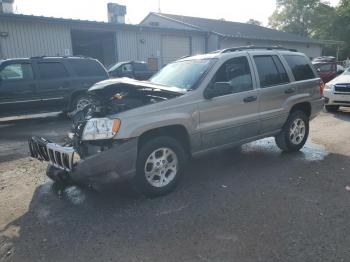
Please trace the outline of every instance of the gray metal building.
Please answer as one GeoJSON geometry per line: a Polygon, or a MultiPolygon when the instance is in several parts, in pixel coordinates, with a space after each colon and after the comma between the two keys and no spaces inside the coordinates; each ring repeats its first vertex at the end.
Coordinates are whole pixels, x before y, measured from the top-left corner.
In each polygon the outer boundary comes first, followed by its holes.
{"type": "Polygon", "coordinates": [[[280,45],[284,47],[297,50],[304,53],[311,58],[313,58],[321,56],[323,44],[319,41],[298,35],[288,33],[260,26],[244,23],[240,23],[228,21],[178,15],[159,13],[150,13],[139,25],[148,26],[188,30],[193,29],[191,30],[207,31],[207,51],[212,51],[225,48],[237,46],[255,45],[258,46],[271,46],[280,45]]]}
{"type": "Polygon", "coordinates": [[[39,56],[55,56],[82,55],[97,58],[105,65],[109,65],[118,61],[133,60],[140,60],[145,61],[158,68],[182,56],[203,53],[206,51],[206,40],[207,32],[201,30],[166,28],[137,25],[77,20],[46,17],[14,14],[0,14],[0,59],[39,56]]]}
{"type": "MultiPolygon", "coordinates": [[[[322,44],[317,41],[304,37],[286,33],[271,29],[254,25],[217,20],[166,14],[151,13],[138,25],[123,24],[126,7],[115,4],[108,4],[108,18],[110,22],[102,22],[24,15],[11,13],[11,7],[9,13],[0,13],[0,59],[39,56],[59,56],[80,55],[96,58],[107,66],[119,61],[140,60],[148,62],[152,69],[157,69],[183,56],[199,54],[228,47],[247,45],[256,45],[263,46],[280,45],[303,52],[311,58],[320,56],[322,52],[322,44]]],[[[10,7],[12,0],[7,0],[10,7]]]]}

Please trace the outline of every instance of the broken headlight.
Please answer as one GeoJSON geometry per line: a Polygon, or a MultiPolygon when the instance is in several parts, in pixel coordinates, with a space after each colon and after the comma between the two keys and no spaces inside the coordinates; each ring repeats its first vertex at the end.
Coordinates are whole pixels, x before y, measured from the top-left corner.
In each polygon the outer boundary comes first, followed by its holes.
{"type": "Polygon", "coordinates": [[[121,122],[119,119],[99,118],[93,118],[89,120],[88,120],[85,126],[82,137],[82,140],[100,140],[113,138],[114,136],[118,131],[120,127],[121,122]]]}

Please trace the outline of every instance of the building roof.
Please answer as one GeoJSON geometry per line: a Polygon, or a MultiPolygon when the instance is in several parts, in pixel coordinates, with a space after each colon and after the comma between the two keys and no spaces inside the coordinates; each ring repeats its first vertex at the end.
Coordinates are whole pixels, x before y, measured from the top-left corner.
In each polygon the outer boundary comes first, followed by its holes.
{"type": "MultiPolygon", "coordinates": [[[[61,18],[41,16],[29,15],[9,13],[0,13],[0,20],[12,21],[33,22],[42,22],[56,24],[61,24],[68,25],[75,29],[81,27],[81,26],[95,28],[101,30],[119,30],[150,31],[162,31],[179,32],[191,34],[193,33],[193,30],[179,29],[166,28],[158,27],[158,28],[147,26],[131,24],[114,23],[101,21],[83,20],[77,19],[61,18]]],[[[206,31],[200,30],[195,32],[201,34],[206,34],[206,31]]]]}
{"type": "Polygon", "coordinates": [[[236,38],[252,39],[261,40],[274,40],[291,42],[312,43],[320,43],[319,41],[310,39],[310,38],[285,32],[256,25],[249,24],[229,21],[195,17],[186,16],[170,14],[158,13],[151,13],[148,15],[155,15],[172,21],[177,22],[195,29],[204,30],[217,34],[223,37],[236,38]]]}

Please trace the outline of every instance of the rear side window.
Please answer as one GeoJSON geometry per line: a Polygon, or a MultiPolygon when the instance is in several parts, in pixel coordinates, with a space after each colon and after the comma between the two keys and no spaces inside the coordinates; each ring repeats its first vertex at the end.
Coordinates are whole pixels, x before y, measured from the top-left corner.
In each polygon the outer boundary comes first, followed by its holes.
{"type": "Polygon", "coordinates": [[[254,56],[254,61],[256,65],[258,72],[260,83],[261,88],[265,88],[271,86],[277,85],[289,82],[289,80],[286,71],[278,57],[279,56],[254,56]]]}
{"type": "Polygon", "coordinates": [[[309,62],[308,62],[306,57],[298,55],[284,55],[284,57],[286,61],[291,69],[293,74],[296,81],[311,79],[315,78],[314,72],[313,71],[310,66],[309,62]]]}
{"type": "Polygon", "coordinates": [[[81,77],[97,76],[101,76],[106,77],[106,73],[102,66],[100,64],[93,60],[85,59],[86,60],[80,59],[71,59],[73,60],[69,60],[69,62],[76,74],[81,77]]]}
{"type": "Polygon", "coordinates": [[[69,75],[65,67],[62,63],[56,62],[39,62],[38,64],[39,72],[41,79],[56,79],[69,77],[69,75]]]}

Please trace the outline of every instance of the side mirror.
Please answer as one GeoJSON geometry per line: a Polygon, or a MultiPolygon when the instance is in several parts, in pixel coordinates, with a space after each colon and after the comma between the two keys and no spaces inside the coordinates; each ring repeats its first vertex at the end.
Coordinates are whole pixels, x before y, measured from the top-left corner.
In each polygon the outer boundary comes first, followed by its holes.
{"type": "Polygon", "coordinates": [[[345,70],[338,70],[337,73],[339,75],[345,72],[343,71],[345,70]]]}
{"type": "Polygon", "coordinates": [[[318,72],[321,72],[320,68],[316,68],[317,73],[318,72]]]}
{"type": "Polygon", "coordinates": [[[205,98],[209,99],[220,96],[231,94],[233,89],[229,82],[216,82],[211,86],[206,89],[204,93],[205,98]]]}

